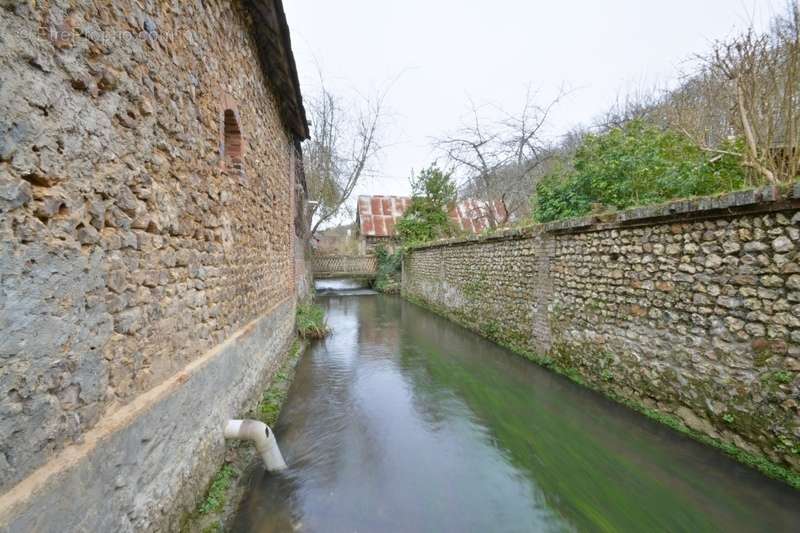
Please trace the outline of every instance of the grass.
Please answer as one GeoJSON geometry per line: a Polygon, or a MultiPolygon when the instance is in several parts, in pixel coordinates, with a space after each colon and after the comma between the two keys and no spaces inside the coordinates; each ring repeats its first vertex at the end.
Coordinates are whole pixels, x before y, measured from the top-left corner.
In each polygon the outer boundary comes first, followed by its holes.
{"type": "Polygon", "coordinates": [[[304,339],[317,339],[324,338],[330,331],[326,322],[324,309],[320,306],[312,303],[298,304],[296,315],[296,327],[299,336],[304,339]]]}
{"type": "Polygon", "coordinates": [[[239,472],[229,464],[225,464],[217,473],[213,479],[210,485],[205,498],[200,504],[198,508],[198,515],[204,515],[220,511],[223,507],[226,500],[225,495],[235,479],[239,476],[239,472]]]}
{"type": "Polygon", "coordinates": [[[257,408],[257,418],[269,426],[273,426],[277,421],[282,406],[288,394],[289,387],[292,381],[294,373],[294,368],[301,352],[301,342],[295,341],[286,360],[275,375],[269,387],[265,392],[257,408]]]}
{"type": "MultiPolygon", "coordinates": [[[[203,498],[192,513],[185,518],[181,531],[186,532],[199,530],[205,533],[223,531],[222,523],[227,512],[226,505],[228,498],[237,499],[237,482],[252,459],[252,447],[238,443],[230,443],[227,450],[233,453],[232,458],[222,466],[213,478],[203,498]]],[[[294,368],[301,354],[304,343],[296,338],[281,366],[273,376],[255,412],[250,412],[247,417],[256,418],[271,426],[275,424],[288,392],[294,373],[294,368]]]]}

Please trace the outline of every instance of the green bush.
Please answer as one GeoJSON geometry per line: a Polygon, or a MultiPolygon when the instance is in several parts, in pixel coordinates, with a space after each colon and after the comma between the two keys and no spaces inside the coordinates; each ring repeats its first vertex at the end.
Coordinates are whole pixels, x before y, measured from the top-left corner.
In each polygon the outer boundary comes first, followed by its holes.
{"type": "Polygon", "coordinates": [[[411,184],[413,195],[411,204],[399,221],[396,227],[398,236],[406,244],[422,243],[446,236],[452,235],[452,228],[447,213],[447,207],[456,199],[456,188],[451,177],[451,173],[442,171],[434,164],[423,170],[416,176],[411,178],[411,184]]]}
{"type": "Polygon", "coordinates": [[[673,199],[718,193],[743,188],[747,183],[747,175],[735,156],[714,154],[703,151],[684,135],[657,127],[642,120],[635,120],[601,134],[588,134],[575,154],[572,169],[563,164],[546,175],[537,186],[533,206],[534,219],[537,223],[584,215],[596,207],[624,209],[633,206],[659,203],[673,199]]]}
{"type": "Polygon", "coordinates": [[[391,254],[383,245],[379,245],[376,249],[377,265],[377,271],[375,280],[373,287],[378,291],[390,293],[399,292],[401,267],[403,255],[403,248],[399,249],[391,254]]]}
{"type": "Polygon", "coordinates": [[[296,326],[298,334],[303,338],[309,338],[316,339],[325,337],[329,332],[325,319],[325,314],[324,310],[321,306],[310,303],[298,304],[296,315],[296,326]]]}

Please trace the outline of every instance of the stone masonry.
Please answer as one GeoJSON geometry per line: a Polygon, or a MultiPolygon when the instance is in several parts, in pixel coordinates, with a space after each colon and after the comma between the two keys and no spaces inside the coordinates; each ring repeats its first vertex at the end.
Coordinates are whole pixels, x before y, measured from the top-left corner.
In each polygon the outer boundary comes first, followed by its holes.
{"type": "Polygon", "coordinates": [[[690,429],[800,472],[800,184],[782,195],[771,188],[618,213],[615,220],[580,219],[503,232],[479,239],[442,241],[415,249],[403,263],[403,295],[433,307],[489,337],[526,352],[615,396],[681,419],[690,429]]]}
{"type": "MultiPolygon", "coordinates": [[[[307,133],[282,7],[279,0],[190,2],[59,0],[37,2],[2,0],[0,4],[0,289],[0,494],[19,492],[43,472],[58,474],[59,454],[85,445],[120,412],[168,384],[177,392],[186,379],[198,394],[216,396],[225,413],[207,403],[172,405],[155,424],[168,425],[179,416],[189,417],[200,432],[164,446],[153,427],[139,427],[162,447],[150,460],[167,452],[180,470],[156,487],[146,475],[127,481],[130,500],[120,499],[106,509],[105,523],[114,530],[158,528],[177,504],[193,499],[213,472],[221,450],[221,439],[215,430],[221,418],[237,415],[248,398],[236,384],[253,394],[293,337],[294,303],[298,290],[308,290],[303,248],[296,236],[304,234],[305,183],[297,160],[299,143],[307,133]],[[189,380],[189,367],[207,353],[236,353],[226,372],[189,380]],[[214,451],[198,465],[192,446],[214,451]],[[233,339],[252,339],[225,352],[218,347],[233,339]],[[156,506],[164,517],[147,516],[156,506]],[[194,494],[183,489],[190,478],[194,494]]],[[[112,491],[116,473],[104,472],[99,478],[83,477],[78,492],[96,484],[112,491]]],[[[0,504],[0,529],[17,512],[0,504]]],[[[107,454],[108,436],[104,433],[95,451],[107,454]]],[[[45,531],[58,524],[57,516],[36,526],[45,531]]],[[[19,509],[37,507],[14,493],[19,509]]],[[[139,467],[152,472],[158,468],[145,457],[139,467]]],[[[91,516],[91,501],[73,501],[91,516]]],[[[87,521],[78,529],[97,530],[87,521]]]]}

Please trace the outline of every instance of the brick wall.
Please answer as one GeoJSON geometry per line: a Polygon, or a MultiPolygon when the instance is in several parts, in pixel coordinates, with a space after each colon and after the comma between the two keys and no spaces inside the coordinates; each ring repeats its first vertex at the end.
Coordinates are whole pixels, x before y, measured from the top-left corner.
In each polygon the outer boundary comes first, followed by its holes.
{"type": "MultiPolygon", "coordinates": [[[[296,209],[306,198],[294,194],[296,175],[291,159],[293,139],[279,118],[279,106],[256,54],[249,17],[241,3],[216,0],[205,2],[83,2],[4,2],[0,18],[2,89],[0,93],[0,418],[0,490],[10,488],[67,445],[82,443],[86,432],[140,395],[160,384],[283,301],[293,301],[296,286],[305,278],[303,248],[297,244],[296,209]],[[241,170],[223,162],[221,118],[233,102],[242,138],[241,170]]],[[[292,334],[293,312],[283,312],[273,345],[279,351],[292,334]]],[[[276,353],[252,352],[261,362],[249,370],[262,372],[276,353]]]]}
{"type": "Polygon", "coordinates": [[[611,221],[581,219],[504,232],[486,238],[440,242],[413,250],[404,261],[403,295],[431,306],[489,337],[526,352],[599,389],[648,408],[679,417],[691,429],[800,471],[800,184],[781,197],[773,188],[623,212],[611,221]]]}

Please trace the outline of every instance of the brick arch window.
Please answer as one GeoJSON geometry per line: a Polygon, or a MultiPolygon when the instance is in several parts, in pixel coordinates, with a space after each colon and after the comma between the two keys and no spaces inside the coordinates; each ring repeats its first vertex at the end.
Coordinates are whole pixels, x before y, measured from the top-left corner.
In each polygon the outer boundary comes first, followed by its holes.
{"type": "Polygon", "coordinates": [[[243,160],[246,144],[242,133],[239,113],[231,98],[227,96],[223,98],[223,110],[220,119],[220,152],[223,168],[243,171],[243,160]]]}

